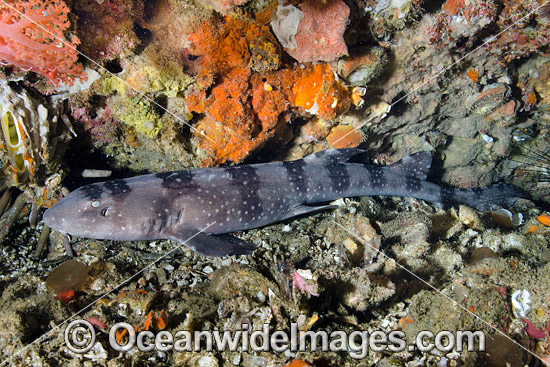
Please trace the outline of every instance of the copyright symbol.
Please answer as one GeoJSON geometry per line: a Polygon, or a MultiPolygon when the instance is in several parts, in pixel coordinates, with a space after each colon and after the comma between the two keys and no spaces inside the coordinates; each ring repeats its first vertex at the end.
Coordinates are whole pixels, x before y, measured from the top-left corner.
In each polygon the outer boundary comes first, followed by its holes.
{"type": "Polygon", "coordinates": [[[95,343],[96,335],[95,331],[91,323],[87,321],[83,320],[74,320],[66,327],[64,335],[66,346],[72,351],[76,353],[85,353],[92,349],[95,343]]]}

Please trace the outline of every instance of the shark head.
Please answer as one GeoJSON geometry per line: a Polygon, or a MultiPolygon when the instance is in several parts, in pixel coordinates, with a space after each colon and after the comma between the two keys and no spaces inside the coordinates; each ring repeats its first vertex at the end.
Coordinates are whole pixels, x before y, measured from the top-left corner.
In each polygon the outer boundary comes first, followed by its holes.
{"type": "Polygon", "coordinates": [[[128,213],[131,209],[123,198],[112,195],[112,191],[108,190],[105,184],[90,184],[82,187],[72,192],[47,210],[43,216],[44,223],[51,228],[60,232],[80,237],[85,237],[99,239],[132,240],[135,223],[130,223],[128,213]]]}

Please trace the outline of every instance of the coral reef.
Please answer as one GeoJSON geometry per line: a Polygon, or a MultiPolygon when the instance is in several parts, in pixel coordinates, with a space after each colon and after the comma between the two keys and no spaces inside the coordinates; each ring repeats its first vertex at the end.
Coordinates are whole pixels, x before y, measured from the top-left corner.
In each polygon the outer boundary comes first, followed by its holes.
{"type": "Polygon", "coordinates": [[[235,68],[217,85],[213,87],[210,97],[206,97],[204,91],[190,95],[187,99],[189,111],[200,113],[206,112],[207,116],[196,125],[196,129],[205,136],[197,135],[201,149],[205,149],[214,160],[206,164],[222,163],[227,160],[238,162],[254,149],[261,146],[269,138],[273,136],[274,130],[289,119],[289,107],[297,107],[301,111],[318,116],[324,119],[332,119],[349,107],[348,91],[335,77],[328,64],[319,64],[313,66],[296,69],[285,69],[258,75],[250,75],[247,69],[235,68]]]}
{"type": "Polygon", "coordinates": [[[79,39],[74,35],[68,41],[63,34],[70,26],[68,18],[69,9],[62,0],[31,1],[23,0],[5,1],[0,7],[0,58],[6,63],[14,65],[26,71],[33,71],[43,75],[57,85],[61,82],[73,83],[77,79],[87,79],[81,64],[76,63],[77,59],[76,47],[79,43],[79,39]]]}
{"type": "Polygon", "coordinates": [[[429,32],[429,39],[431,43],[445,43],[462,47],[471,47],[484,35],[481,31],[489,26],[497,27],[492,32],[496,35],[493,39],[489,39],[484,45],[485,50],[496,54],[501,62],[505,64],[536,52],[545,50],[550,30],[550,22],[542,16],[533,12],[541,5],[535,1],[513,1],[509,0],[495,1],[480,1],[448,0],[443,5],[441,13],[436,17],[435,23],[429,32]]]}
{"type": "Polygon", "coordinates": [[[347,91],[340,82],[336,78],[334,73],[327,64],[318,64],[313,66],[299,69],[294,73],[298,76],[292,75],[296,78],[293,84],[292,91],[294,98],[291,102],[296,106],[301,107],[307,112],[328,120],[335,118],[338,112],[345,111],[349,106],[350,101],[347,98],[347,91]]]}
{"type": "Polygon", "coordinates": [[[137,62],[127,66],[123,77],[117,76],[111,76],[102,80],[102,95],[109,96],[107,103],[113,117],[134,128],[140,133],[149,138],[157,137],[163,125],[162,117],[166,113],[161,107],[164,99],[174,99],[180,97],[193,79],[186,74],[173,62],[166,60],[160,67],[144,66],[137,62]],[[142,94],[138,95],[141,90],[142,94]]]}
{"type": "Polygon", "coordinates": [[[494,41],[489,43],[488,49],[499,56],[501,62],[506,63],[529,55],[539,51],[543,53],[547,52],[548,38],[550,35],[550,22],[542,16],[533,13],[540,5],[542,1],[523,1],[501,0],[503,7],[496,22],[499,30],[508,30],[505,32],[500,33],[494,41]],[[535,20],[531,21],[534,16],[535,20]]]}
{"type": "MultiPolygon", "coordinates": [[[[531,365],[550,360],[549,334],[550,218],[546,210],[549,200],[550,64],[546,40],[550,5],[515,25],[544,1],[481,0],[375,0],[278,2],[274,1],[91,0],[66,1],[73,14],[60,2],[48,1],[39,4],[57,4],[61,17],[69,16],[82,51],[106,68],[96,80],[88,70],[88,84],[73,83],[71,88],[44,89],[45,79],[4,66],[0,86],[0,238],[2,245],[0,268],[0,353],[10,365],[79,365],[270,366],[426,365],[430,366],[531,365]],[[49,230],[38,220],[41,206],[48,206],[82,182],[91,180],[88,168],[101,168],[94,172],[119,177],[199,166],[300,158],[319,149],[358,147],[366,148],[370,157],[354,157],[352,161],[388,165],[413,152],[432,152],[430,179],[441,184],[470,188],[501,180],[511,181],[529,191],[533,200],[519,199],[513,207],[481,213],[465,205],[442,209],[420,200],[401,197],[367,197],[334,201],[331,209],[234,235],[257,246],[251,256],[216,258],[202,257],[171,241],[103,242],[81,238],[69,240],[61,233],[49,230]],[[408,349],[397,353],[372,349],[358,362],[349,352],[359,339],[339,351],[276,351],[224,350],[188,352],[152,351],[113,352],[106,336],[111,326],[124,320],[136,330],[149,332],[244,331],[256,335],[266,329],[290,332],[292,325],[301,332],[342,331],[348,334],[405,331],[407,344],[422,330],[481,330],[486,336],[486,352],[450,349],[433,352],[408,349]],[[95,327],[97,338],[91,351],[77,355],[66,346],[63,321],[76,313],[95,327]],[[303,39],[305,27],[320,30],[303,39]],[[322,37],[335,42],[327,52],[322,37]],[[300,46],[305,56],[291,56],[300,46]],[[68,264],[66,254],[77,255],[68,264]]],[[[330,171],[323,185],[332,185],[346,173],[330,171]]],[[[36,4],[30,0],[9,0],[0,8],[5,16],[9,4],[36,4]]],[[[117,343],[128,341],[129,331],[115,333],[117,343]]],[[[71,43],[77,41],[59,28],[71,43]]]]}
{"type": "Polygon", "coordinates": [[[360,3],[370,15],[369,26],[374,36],[381,40],[389,38],[392,32],[403,29],[408,21],[410,21],[420,10],[420,1],[414,0],[388,0],[384,1],[370,0],[365,0],[360,3]]]}
{"type": "Polygon", "coordinates": [[[235,17],[226,17],[223,24],[208,22],[190,36],[197,53],[201,54],[203,67],[197,77],[199,89],[185,97],[190,112],[207,114],[195,127],[195,135],[200,149],[206,153],[204,164],[210,165],[222,163],[226,161],[239,162],[253,150],[260,147],[270,138],[276,134],[276,130],[290,118],[290,106],[325,119],[332,119],[350,107],[347,89],[335,76],[328,64],[278,69],[280,57],[276,41],[266,27],[260,27],[252,21],[235,17]],[[241,33],[244,37],[238,37],[241,33]]]}
{"type": "Polygon", "coordinates": [[[456,44],[464,41],[467,47],[471,47],[474,43],[476,39],[475,35],[479,33],[484,28],[493,23],[497,16],[497,6],[494,1],[472,1],[467,3],[463,0],[448,0],[443,6],[440,14],[436,18],[436,23],[430,33],[430,37],[429,41],[432,43],[443,42],[448,42],[452,44],[456,44]]]}
{"type": "Polygon", "coordinates": [[[280,60],[275,40],[266,27],[259,26],[253,22],[235,17],[226,17],[224,24],[207,22],[196,32],[190,36],[197,54],[202,55],[202,69],[197,77],[202,89],[214,85],[208,98],[204,89],[194,92],[185,99],[190,112],[208,113],[195,128],[198,146],[207,152],[207,164],[222,163],[227,160],[238,162],[252,150],[264,143],[271,134],[277,121],[257,121],[252,108],[249,104],[250,93],[249,80],[252,72],[247,66],[254,65],[258,70],[276,68],[280,60]]]}
{"type": "Polygon", "coordinates": [[[137,97],[127,100],[128,103],[120,111],[121,115],[121,121],[135,128],[140,133],[148,137],[156,137],[162,127],[162,123],[158,114],[154,111],[154,107],[150,101],[137,97]]]}
{"type": "Polygon", "coordinates": [[[201,120],[195,127],[199,147],[206,152],[210,158],[206,158],[205,164],[219,164],[228,160],[239,163],[250,151],[264,143],[271,134],[270,130],[264,130],[255,119],[254,114],[248,103],[249,82],[250,72],[244,68],[234,68],[212,90],[211,96],[207,98],[203,90],[197,94],[191,95],[186,99],[188,108],[192,112],[202,113],[206,112],[207,116],[201,120]]]}
{"type": "Polygon", "coordinates": [[[218,12],[224,15],[228,14],[230,12],[236,7],[240,5],[242,5],[248,2],[248,0],[202,0],[202,2],[206,5],[211,6],[218,12]]]}
{"type": "MultiPolygon", "coordinates": [[[[252,20],[237,16],[227,16],[222,19],[206,21],[194,32],[189,36],[194,54],[202,56],[202,69],[197,79],[204,84],[200,85],[205,88],[212,84],[212,78],[224,74],[237,67],[248,67],[251,58],[250,45],[258,45],[259,42],[276,44],[277,42],[267,27],[258,24],[252,20]]],[[[280,58],[276,47],[267,46],[267,49],[275,53],[269,55],[269,59],[277,65],[280,58]]]]}
{"type": "Polygon", "coordinates": [[[109,108],[107,107],[101,107],[92,112],[83,107],[73,109],[72,114],[73,119],[77,122],[76,127],[77,129],[81,125],[85,131],[89,131],[92,138],[92,144],[97,148],[110,144],[119,143],[121,139],[120,128],[118,121],[114,119],[109,108]]]}
{"type": "Polygon", "coordinates": [[[77,25],[81,36],[81,48],[83,53],[94,60],[108,60],[116,58],[124,58],[130,55],[133,49],[139,45],[140,41],[134,30],[134,23],[138,21],[142,18],[143,6],[142,2],[138,1],[114,0],[97,1],[93,0],[75,2],[74,12],[79,17],[77,25]]]}

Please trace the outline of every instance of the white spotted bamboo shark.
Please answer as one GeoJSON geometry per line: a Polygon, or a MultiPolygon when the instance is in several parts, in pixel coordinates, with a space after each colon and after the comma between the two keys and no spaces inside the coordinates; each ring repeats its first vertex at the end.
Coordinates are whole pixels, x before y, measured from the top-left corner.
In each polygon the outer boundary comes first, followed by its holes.
{"type": "Polygon", "coordinates": [[[315,153],[299,160],[157,173],[87,185],[75,190],[46,211],[43,217],[45,224],[54,229],[74,236],[122,241],[168,239],[181,242],[198,253],[209,256],[220,256],[252,253],[256,247],[226,233],[259,227],[300,215],[336,207],[326,203],[339,198],[375,195],[410,196],[442,205],[462,203],[482,211],[512,205],[518,197],[523,197],[524,193],[513,186],[500,183],[473,189],[448,188],[426,181],[431,164],[431,155],[428,151],[413,154],[390,166],[384,167],[352,162],[351,158],[365,152],[359,149],[333,149],[315,153]],[[197,233],[206,226],[205,233],[197,233]]]}

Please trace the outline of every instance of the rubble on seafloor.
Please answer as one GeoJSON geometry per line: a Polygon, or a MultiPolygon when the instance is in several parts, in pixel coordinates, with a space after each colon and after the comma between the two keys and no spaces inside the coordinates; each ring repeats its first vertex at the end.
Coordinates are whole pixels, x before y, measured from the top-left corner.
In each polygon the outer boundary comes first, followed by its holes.
{"type": "MultiPolygon", "coordinates": [[[[9,365],[131,366],[135,365],[190,366],[550,366],[550,218],[545,212],[550,201],[550,61],[548,52],[549,8],[542,0],[306,0],[291,2],[244,0],[119,0],[47,1],[11,0],[0,6],[0,165],[0,237],[2,260],[0,268],[0,362],[9,365]],[[499,181],[515,184],[531,195],[510,208],[480,213],[463,204],[444,209],[412,198],[370,197],[338,200],[338,208],[236,234],[258,247],[251,256],[206,258],[170,240],[123,242],[71,238],[47,229],[39,219],[42,208],[51,206],[70,190],[97,177],[125,177],[142,173],[262,161],[297,159],[320,149],[358,147],[368,150],[374,164],[389,165],[412,153],[429,150],[434,158],[430,179],[443,185],[470,189],[499,181]],[[411,344],[419,332],[483,331],[486,351],[460,349],[456,346],[441,350],[358,348],[359,338],[327,350],[206,350],[203,342],[199,351],[115,351],[109,341],[109,328],[122,321],[138,332],[245,331],[248,335],[265,330],[325,332],[404,332],[403,343],[411,344]],[[67,345],[65,328],[72,319],[86,320],[97,332],[94,346],[82,354],[67,345]],[[26,26],[26,16],[34,16],[38,23],[26,26]],[[50,36],[38,29],[52,27],[50,36]]],[[[121,345],[129,340],[128,330],[111,335],[121,345]]]]}

